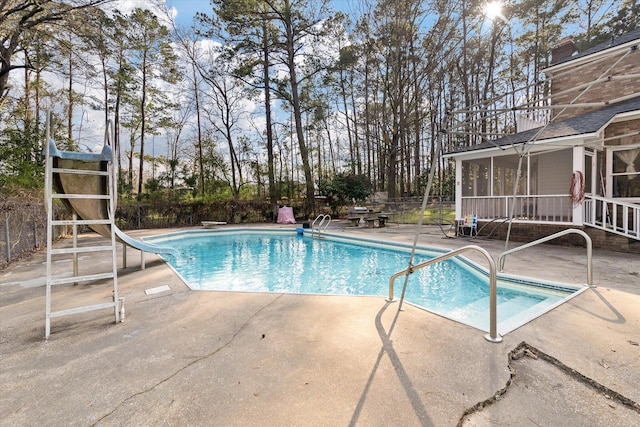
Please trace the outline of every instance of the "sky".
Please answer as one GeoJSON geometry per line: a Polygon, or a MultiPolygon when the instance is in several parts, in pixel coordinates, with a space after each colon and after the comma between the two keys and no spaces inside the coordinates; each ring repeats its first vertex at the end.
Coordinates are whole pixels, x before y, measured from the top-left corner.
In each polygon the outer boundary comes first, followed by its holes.
{"type": "Polygon", "coordinates": [[[193,23],[193,18],[196,12],[201,12],[210,13],[212,8],[209,0],[165,0],[168,8],[175,8],[177,14],[175,18],[176,24],[187,27],[191,26],[193,23]]]}
{"type": "MultiPolygon", "coordinates": [[[[188,27],[193,24],[193,18],[196,12],[201,12],[210,13],[212,9],[210,0],[164,0],[169,9],[174,8],[177,12],[175,19],[177,25],[188,27]]],[[[340,10],[348,10],[350,3],[359,0],[331,0],[332,6],[340,10]]]]}
{"type": "MultiPolygon", "coordinates": [[[[105,126],[104,119],[104,113],[84,106],[82,113],[78,112],[76,114],[82,117],[78,124],[74,125],[75,131],[75,135],[79,141],[80,149],[97,152],[102,149],[103,138],[105,126]]],[[[168,9],[174,8],[177,13],[175,17],[175,22],[180,26],[189,27],[194,24],[193,18],[196,12],[202,12],[211,13],[212,7],[209,0],[164,0],[168,9]]],[[[137,7],[148,8],[154,11],[153,1],[145,0],[119,0],[114,6],[125,13],[128,13],[137,7]]],[[[155,154],[165,154],[166,149],[163,137],[159,137],[155,139],[155,154]]],[[[62,86],[64,82],[53,75],[50,82],[54,86],[62,86]]],[[[14,73],[15,77],[19,79],[19,73],[14,73]]],[[[157,11],[158,16],[161,16],[160,11],[157,11]]],[[[18,82],[15,86],[19,86],[18,82]]]]}

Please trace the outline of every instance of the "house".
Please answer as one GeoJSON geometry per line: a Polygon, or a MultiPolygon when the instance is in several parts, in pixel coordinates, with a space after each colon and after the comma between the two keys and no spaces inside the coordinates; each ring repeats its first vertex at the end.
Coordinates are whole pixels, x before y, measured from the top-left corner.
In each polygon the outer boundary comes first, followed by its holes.
{"type": "Polygon", "coordinates": [[[458,218],[475,213],[482,234],[504,239],[506,235],[506,220],[512,217],[511,240],[529,241],[569,228],[580,228],[590,235],[596,247],[640,253],[640,28],[582,52],[578,52],[571,38],[563,39],[552,52],[552,65],[543,71],[551,83],[547,121],[538,123],[532,119],[518,121],[519,132],[446,153],[444,157],[456,161],[456,192],[455,205],[458,218]]]}

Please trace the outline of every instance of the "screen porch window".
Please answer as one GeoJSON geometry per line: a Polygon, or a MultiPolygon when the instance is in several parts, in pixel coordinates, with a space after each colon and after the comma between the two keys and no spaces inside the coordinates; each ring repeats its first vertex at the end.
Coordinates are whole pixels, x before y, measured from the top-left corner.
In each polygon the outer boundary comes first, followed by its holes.
{"type": "Polygon", "coordinates": [[[462,196],[470,197],[477,196],[489,196],[489,183],[490,159],[476,159],[478,160],[464,161],[462,163],[462,196]]]}
{"type": "MultiPolygon", "coordinates": [[[[513,194],[515,181],[517,176],[517,172],[519,160],[519,155],[508,155],[493,158],[493,196],[509,196],[513,194]]],[[[520,176],[518,182],[516,193],[518,195],[525,195],[529,193],[527,188],[529,172],[529,162],[527,157],[522,162],[520,176]]]]}
{"type": "MultiPolygon", "coordinates": [[[[516,154],[497,157],[472,160],[462,162],[462,196],[467,197],[490,196],[508,196],[513,194],[514,185],[516,178],[519,158],[516,154]]],[[[526,195],[528,191],[528,186],[533,186],[530,190],[535,191],[535,182],[529,183],[527,178],[531,175],[530,168],[537,169],[537,159],[532,160],[524,159],[517,187],[517,195],[526,195]]]]}
{"type": "Polygon", "coordinates": [[[613,166],[612,170],[613,188],[613,196],[623,198],[635,198],[640,197],[640,147],[617,150],[613,152],[613,166]]]}
{"type": "Polygon", "coordinates": [[[462,175],[461,184],[461,204],[459,208],[462,213],[474,213],[481,219],[506,217],[512,215],[519,220],[532,221],[570,222],[572,213],[567,190],[571,181],[573,148],[563,148],[549,151],[530,153],[521,158],[518,154],[508,154],[481,159],[465,160],[461,162],[462,175]],[[520,163],[520,174],[517,173],[520,163]]]}

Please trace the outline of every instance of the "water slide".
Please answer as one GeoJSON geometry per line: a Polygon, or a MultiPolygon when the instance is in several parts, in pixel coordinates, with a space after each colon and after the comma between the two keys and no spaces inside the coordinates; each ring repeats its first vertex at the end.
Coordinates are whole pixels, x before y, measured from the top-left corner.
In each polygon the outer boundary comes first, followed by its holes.
{"type": "MultiPolygon", "coordinates": [[[[113,155],[111,147],[106,142],[101,153],[83,153],[58,150],[53,140],[49,140],[49,153],[53,160],[53,167],[64,169],[78,169],[90,171],[107,171],[109,162],[113,162],[113,155]]],[[[108,180],[106,176],[71,173],[55,173],[53,177],[53,186],[57,193],[72,195],[97,195],[108,196],[108,180]]],[[[61,199],[68,209],[80,218],[87,220],[108,219],[109,197],[103,199],[87,198],[65,198],[61,199]]],[[[151,253],[167,255],[179,256],[179,252],[173,248],[156,245],[133,238],[124,233],[114,224],[115,233],[118,241],[138,250],[151,253]]],[[[91,224],[90,228],[97,233],[107,238],[111,238],[110,224],[91,224]]]]}

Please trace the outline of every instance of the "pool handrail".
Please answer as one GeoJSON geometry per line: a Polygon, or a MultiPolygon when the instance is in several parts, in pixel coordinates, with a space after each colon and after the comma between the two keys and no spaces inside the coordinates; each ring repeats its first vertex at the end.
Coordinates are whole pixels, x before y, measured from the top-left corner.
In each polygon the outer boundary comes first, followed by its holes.
{"type": "Polygon", "coordinates": [[[313,237],[314,231],[317,231],[319,236],[320,235],[320,231],[325,231],[331,222],[331,216],[327,214],[319,214],[312,223],[311,230],[312,228],[312,235],[313,237]],[[315,225],[318,220],[320,220],[320,222],[317,227],[315,225]],[[325,220],[329,220],[328,221],[325,225],[325,220]]]}
{"type": "Polygon", "coordinates": [[[517,247],[503,252],[499,255],[497,264],[500,272],[504,272],[504,265],[506,256],[510,254],[548,241],[569,234],[579,234],[585,238],[587,250],[587,285],[593,289],[597,286],[593,284],[592,269],[592,240],[588,234],[581,230],[572,228],[564,230],[517,247]]]}
{"type": "MultiPolygon", "coordinates": [[[[469,245],[453,250],[437,257],[426,261],[417,265],[409,267],[391,276],[389,283],[389,296],[387,301],[394,302],[394,281],[399,277],[411,274],[416,270],[420,269],[456,256],[462,253],[470,251],[476,251],[483,255],[487,260],[489,264],[490,305],[490,329],[489,334],[484,335],[486,340],[494,343],[500,343],[503,339],[497,332],[497,281],[496,264],[489,252],[477,245],[469,245]]],[[[400,301],[398,311],[401,310],[406,288],[406,281],[400,301]]]]}

